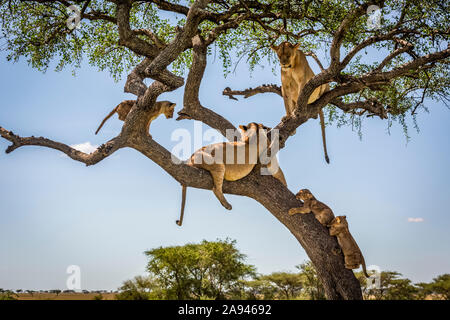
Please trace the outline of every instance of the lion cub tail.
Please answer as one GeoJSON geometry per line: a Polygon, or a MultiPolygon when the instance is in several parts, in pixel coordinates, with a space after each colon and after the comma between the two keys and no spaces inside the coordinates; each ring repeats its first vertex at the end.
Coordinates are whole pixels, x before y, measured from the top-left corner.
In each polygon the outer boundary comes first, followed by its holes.
{"type": "Polygon", "coordinates": [[[182,201],[181,208],[180,219],[175,221],[178,226],[181,226],[183,221],[185,207],[186,199],[186,195],[187,187],[184,185],[182,185],[182,201]]]}
{"type": "Polygon", "coordinates": [[[106,121],[116,112],[118,107],[119,107],[119,105],[115,107],[104,119],[101,123],[97,130],[96,130],[95,134],[97,135],[97,134],[100,130],[106,121]]]}

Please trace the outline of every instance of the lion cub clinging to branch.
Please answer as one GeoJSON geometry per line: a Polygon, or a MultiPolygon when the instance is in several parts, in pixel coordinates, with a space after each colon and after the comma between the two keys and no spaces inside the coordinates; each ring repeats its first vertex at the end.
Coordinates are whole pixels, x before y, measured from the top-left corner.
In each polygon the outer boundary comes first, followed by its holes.
{"type": "MultiPolygon", "coordinates": [[[[246,126],[241,124],[239,127],[242,132],[241,137],[241,141],[235,142],[226,142],[209,145],[202,148],[193,153],[190,158],[185,164],[204,169],[210,172],[214,185],[212,190],[220,202],[226,209],[230,210],[233,208],[224,197],[222,189],[223,181],[235,181],[246,177],[253,169],[257,163],[262,163],[261,158],[266,149],[269,144],[267,133],[268,128],[261,124],[251,123],[246,126]]],[[[286,186],[284,174],[278,164],[276,157],[269,159],[266,165],[269,173],[286,186]]],[[[182,184],[182,202],[180,220],[177,220],[177,224],[181,226],[183,219],[186,195],[186,186],[182,184]]]]}
{"type": "Polygon", "coordinates": [[[299,214],[306,214],[312,212],[316,218],[322,225],[327,226],[334,219],[334,215],[332,211],[328,206],[321,202],[316,199],[311,192],[307,189],[302,189],[296,194],[296,198],[305,202],[303,206],[304,207],[292,208],[288,211],[289,215],[299,214]]]}
{"type": "MultiPolygon", "coordinates": [[[[151,114],[150,113],[149,118],[147,124],[147,131],[149,133],[150,123],[157,118],[160,114],[164,114],[168,120],[173,117],[174,109],[176,104],[169,101],[160,101],[156,102],[151,114]]],[[[124,100],[119,104],[107,115],[98,128],[95,133],[96,134],[98,133],[106,121],[117,112],[119,120],[125,121],[128,114],[135,103],[135,100],[124,100]]]]}
{"type": "Polygon", "coordinates": [[[364,258],[356,242],[350,233],[348,227],[348,223],[345,216],[339,216],[333,219],[333,221],[327,226],[330,228],[329,232],[331,236],[336,236],[339,244],[343,252],[345,260],[345,267],[348,269],[357,269],[361,264],[365,276],[369,277],[367,272],[364,258]]]}
{"type": "MultiPolygon", "coordinates": [[[[290,42],[284,42],[277,46],[271,44],[271,49],[275,51],[280,61],[281,69],[281,77],[282,87],[281,89],[286,111],[286,117],[292,116],[296,108],[298,98],[304,86],[310,79],[314,77],[314,73],[309,65],[305,55],[302,51],[298,49],[299,44],[292,45],[290,42]]],[[[328,84],[324,84],[315,89],[308,99],[308,104],[312,103],[318,99],[323,94],[330,89],[328,84]]],[[[329,159],[327,151],[326,142],[324,117],[322,109],[320,109],[319,113],[324,151],[326,163],[329,163],[329,159]]]]}

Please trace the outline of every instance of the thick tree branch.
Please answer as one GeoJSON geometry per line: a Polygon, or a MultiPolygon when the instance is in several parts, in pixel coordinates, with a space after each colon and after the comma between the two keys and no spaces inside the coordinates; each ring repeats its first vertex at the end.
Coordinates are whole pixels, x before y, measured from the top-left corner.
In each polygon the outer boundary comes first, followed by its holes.
{"type": "MultiPolygon", "coordinates": [[[[166,48],[157,55],[145,71],[151,78],[156,79],[158,78],[162,71],[170,65],[179,55],[181,53],[192,45],[192,38],[198,33],[198,26],[202,19],[199,15],[199,11],[205,8],[209,1],[210,0],[196,0],[192,5],[187,13],[186,22],[181,31],[177,33],[174,39],[168,44],[166,48]]],[[[163,82],[165,81],[158,79],[163,82]]]]}
{"type": "Polygon", "coordinates": [[[143,81],[146,77],[144,73],[145,70],[151,62],[151,59],[146,58],[141,62],[128,74],[126,83],[124,87],[124,91],[130,93],[135,94],[137,97],[142,95],[147,91],[147,87],[143,81]]]}
{"type": "Polygon", "coordinates": [[[144,40],[139,38],[133,31],[130,26],[130,16],[131,4],[127,1],[120,1],[117,5],[117,11],[116,16],[119,35],[119,44],[125,46],[137,54],[146,57],[153,58],[157,56],[160,51],[158,49],[156,45],[153,45],[148,42],[144,40]]]}
{"type": "Polygon", "coordinates": [[[207,45],[204,39],[203,39],[198,35],[193,38],[193,61],[188,76],[184,93],[184,100],[183,102],[184,108],[178,112],[179,116],[176,120],[188,119],[192,119],[201,121],[211,127],[218,130],[222,135],[226,136],[226,131],[229,129],[236,129],[227,119],[209,109],[202,106],[199,99],[199,91],[201,83],[207,63],[207,45]]]}
{"type": "Polygon", "coordinates": [[[119,136],[98,147],[94,152],[87,154],[71,147],[65,144],[41,137],[20,137],[12,132],[0,127],[0,136],[13,143],[6,149],[6,153],[10,153],[18,148],[25,146],[38,146],[45,147],[61,151],[74,160],[84,163],[88,166],[93,165],[99,162],[112,154],[119,149],[125,147],[123,139],[119,136]]]}

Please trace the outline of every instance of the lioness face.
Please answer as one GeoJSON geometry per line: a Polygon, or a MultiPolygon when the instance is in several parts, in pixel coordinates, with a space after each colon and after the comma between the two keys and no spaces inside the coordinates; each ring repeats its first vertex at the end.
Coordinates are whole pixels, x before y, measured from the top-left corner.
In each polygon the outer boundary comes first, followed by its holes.
{"type": "Polygon", "coordinates": [[[284,42],[277,46],[271,44],[271,49],[275,51],[277,54],[280,61],[280,64],[282,68],[290,68],[293,66],[296,52],[299,46],[299,44],[294,45],[288,42],[284,42]]]}
{"type": "Polygon", "coordinates": [[[176,105],[176,103],[168,102],[170,101],[165,101],[164,112],[163,112],[166,118],[167,119],[171,119],[173,117],[174,109],[176,105]]]}
{"type": "Polygon", "coordinates": [[[254,139],[255,137],[259,137],[262,135],[267,138],[267,132],[271,129],[261,124],[260,124],[252,122],[247,125],[240,125],[239,127],[242,133],[241,135],[242,139],[242,141],[247,141],[250,139],[254,139]]]}
{"type": "Polygon", "coordinates": [[[296,194],[296,198],[303,201],[308,200],[313,198],[313,196],[311,192],[307,189],[302,189],[296,194]]]}
{"type": "Polygon", "coordinates": [[[326,226],[330,228],[330,235],[336,235],[340,233],[348,228],[348,224],[346,218],[346,216],[340,216],[336,217],[326,226]]]}

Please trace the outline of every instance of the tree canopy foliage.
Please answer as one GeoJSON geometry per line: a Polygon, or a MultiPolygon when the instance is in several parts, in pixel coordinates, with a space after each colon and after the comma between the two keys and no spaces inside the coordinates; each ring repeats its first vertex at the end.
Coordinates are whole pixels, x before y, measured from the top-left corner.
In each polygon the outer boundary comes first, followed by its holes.
{"type": "MultiPolygon", "coordinates": [[[[100,70],[108,70],[116,81],[131,71],[140,61],[141,54],[121,43],[117,18],[117,1],[96,0],[92,1],[35,1],[1,0],[0,5],[0,20],[4,42],[0,47],[8,53],[8,59],[16,61],[23,56],[32,67],[45,72],[53,60],[56,64],[55,69],[60,70],[67,66],[79,69],[83,58],[100,70]],[[71,3],[79,6],[82,18],[78,27],[71,30],[66,27],[71,12],[66,9],[71,3]]],[[[226,1],[211,1],[204,9],[204,18],[198,26],[199,33],[206,37],[213,32],[217,33],[213,46],[208,47],[208,55],[216,55],[221,59],[225,75],[232,71],[238,62],[245,62],[251,70],[265,61],[275,67],[277,63],[276,56],[269,48],[270,44],[282,41],[300,42],[302,51],[318,54],[330,63],[329,48],[341,23],[351,11],[362,5],[357,1],[328,0],[324,1],[261,0],[255,1],[230,0],[226,1]]],[[[338,85],[351,77],[360,77],[382,66],[381,70],[390,70],[419,57],[447,48],[449,38],[450,4],[444,0],[372,1],[381,7],[381,18],[379,28],[367,29],[368,15],[364,12],[354,18],[341,40],[342,52],[351,55],[336,81],[338,85]]],[[[367,86],[357,92],[345,95],[344,102],[376,101],[386,108],[390,126],[392,120],[399,120],[406,130],[406,117],[411,116],[415,121],[415,116],[420,109],[427,111],[426,101],[430,99],[448,102],[450,83],[448,60],[443,63],[433,62],[406,73],[379,87],[367,86]]],[[[129,24],[137,39],[142,42],[148,42],[162,48],[175,39],[177,32],[185,23],[188,9],[192,1],[123,1],[130,3],[129,24]]],[[[329,121],[335,120],[339,125],[350,123],[357,126],[361,124],[362,115],[370,115],[370,111],[356,108],[355,112],[338,112],[339,106],[329,104],[329,121]]],[[[192,63],[192,49],[189,45],[174,60],[169,69],[179,75],[184,75],[192,63]]]]}

